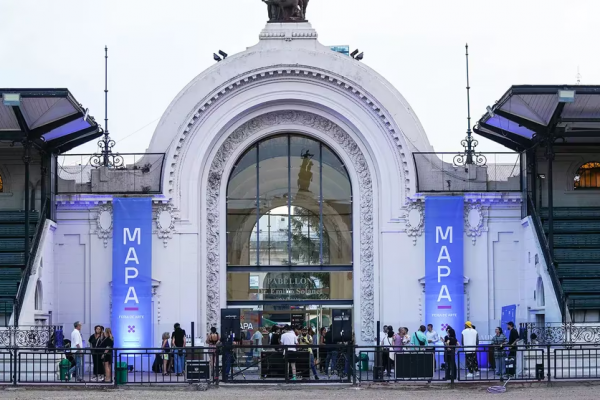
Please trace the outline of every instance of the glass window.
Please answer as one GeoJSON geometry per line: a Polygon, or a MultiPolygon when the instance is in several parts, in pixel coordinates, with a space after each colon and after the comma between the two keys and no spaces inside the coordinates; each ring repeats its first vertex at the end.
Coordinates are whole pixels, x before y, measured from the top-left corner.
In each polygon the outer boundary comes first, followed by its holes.
{"type": "Polygon", "coordinates": [[[290,301],[297,300],[301,301],[310,300],[353,300],[353,272],[275,272],[247,273],[236,272],[227,274],[227,301],[290,301]]]}
{"type": "Polygon", "coordinates": [[[352,193],[350,180],[344,164],[327,146],[311,138],[298,135],[280,135],[268,138],[253,145],[236,163],[228,183],[227,202],[227,262],[229,266],[304,266],[324,266],[331,265],[352,267],[352,193]]]}
{"type": "Polygon", "coordinates": [[[574,178],[574,185],[575,189],[596,189],[600,188],[600,162],[588,162],[580,167],[577,172],[574,178]]]}

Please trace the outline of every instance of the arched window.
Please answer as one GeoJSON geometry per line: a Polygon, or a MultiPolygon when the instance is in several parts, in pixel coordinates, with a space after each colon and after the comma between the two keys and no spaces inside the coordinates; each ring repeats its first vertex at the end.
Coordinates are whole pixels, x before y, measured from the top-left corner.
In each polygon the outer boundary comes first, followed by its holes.
{"type": "Polygon", "coordinates": [[[574,185],[575,189],[600,189],[600,162],[588,162],[583,165],[578,169],[574,178],[574,185]]]}
{"type": "Polygon", "coordinates": [[[541,277],[538,277],[537,284],[537,291],[536,289],[537,294],[536,298],[537,302],[537,306],[542,307],[546,306],[545,305],[545,293],[543,281],[541,277]]]}
{"type": "Polygon", "coordinates": [[[35,294],[35,310],[40,312],[43,308],[43,296],[42,285],[41,281],[38,280],[36,285],[35,294]]]}
{"type": "Polygon", "coordinates": [[[253,300],[309,300],[314,299],[352,299],[352,279],[346,279],[353,266],[352,191],[349,175],[342,161],[327,145],[306,136],[287,134],[267,138],[253,145],[238,159],[230,176],[227,191],[227,230],[228,300],[242,301],[253,300]],[[279,274],[259,277],[251,275],[253,271],[265,273],[273,271],[279,274]],[[302,295],[293,299],[292,292],[302,295]]]}
{"type": "Polygon", "coordinates": [[[2,176],[0,173],[0,193],[2,193],[4,188],[2,176]]]}

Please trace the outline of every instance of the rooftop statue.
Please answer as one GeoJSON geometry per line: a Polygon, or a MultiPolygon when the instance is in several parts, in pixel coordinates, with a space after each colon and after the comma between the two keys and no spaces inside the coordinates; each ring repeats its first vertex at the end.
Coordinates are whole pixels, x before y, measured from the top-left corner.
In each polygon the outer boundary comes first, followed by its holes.
{"type": "Polygon", "coordinates": [[[268,6],[268,12],[269,22],[301,22],[306,21],[306,11],[309,0],[261,0],[268,6]]]}

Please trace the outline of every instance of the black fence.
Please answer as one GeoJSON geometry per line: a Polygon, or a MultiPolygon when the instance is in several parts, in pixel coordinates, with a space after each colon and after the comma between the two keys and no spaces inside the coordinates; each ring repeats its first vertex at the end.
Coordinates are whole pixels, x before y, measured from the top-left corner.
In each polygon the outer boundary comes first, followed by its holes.
{"type": "Polygon", "coordinates": [[[162,194],[162,181],[165,153],[126,154],[116,154],[110,167],[103,167],[97,155],[89,154],[59,155],[56,159],[56,186],[55,191],[56,195],[97,194],[162,194]]]}
{"type": "Polygon", "coordinates": [[[357,384],[373,382],[447,382],[445,383],[510,381],[600,380],[599,356],[600,346],[582,344],[568,346],[546,345],[531,345],[508,347],[485,345],[474,347],[442,347],[320,346],[304,346],[292,348],[284,346],[228,346],[176,349],[83,349],[77,352],[68,349],[26,348],[8,347],[0,348],[0,385],[102,385],[106,386],[135,385],[243,384],[252,383],[283,384],[334,382],[345,384],[357,384]]]}
{"type": "Polygon", "coordinates": [[[522,188],[521,175],[521,155],[517,153],[479,153],[475,159],[479,164],[465,165],[464,153],[443,153],[423,152],[413,154],[417,175],[417,189],[418,193],[437,192],[520,192],[522,188]]]}

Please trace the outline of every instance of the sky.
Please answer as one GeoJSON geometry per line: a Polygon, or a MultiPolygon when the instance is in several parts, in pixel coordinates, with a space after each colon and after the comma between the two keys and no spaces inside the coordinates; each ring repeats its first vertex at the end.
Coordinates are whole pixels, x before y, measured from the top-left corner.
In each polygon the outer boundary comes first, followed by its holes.
{"type": "MultiPolygon", "coordinates": [[[[472,117],[474,122],[514,84],[576,84],[579,70],[581,84],[600,84],[600,53],[598,49],[600,0],[506,0],[499,2],[476,0],[442,1],[311,0],[307,15],[324,45],[347,45],[365,52],[364,63],[378,71],[400,91],[415,111],[436,151],[458,151],[467,129],[465,43],[469,42],[470,56],[472,117]]],[[[214,63],[212,54],[220,49],[230,54],[238,53],[255,44],[267,18],[266,6],[259,0],[51,0],[0,0],[0,88],[68,88],[99,122],[104,123],[104,45],[109,46],[109,130],[119,152],[145,152],[158,121],[173,99],[192,79],[214,63]]],[[[479,138],[481,151],[509,151],[495,143],[479,138]]],[[[88,143],[73,152],[90,153],[96,150],[96,143],[88,143]]]]}

